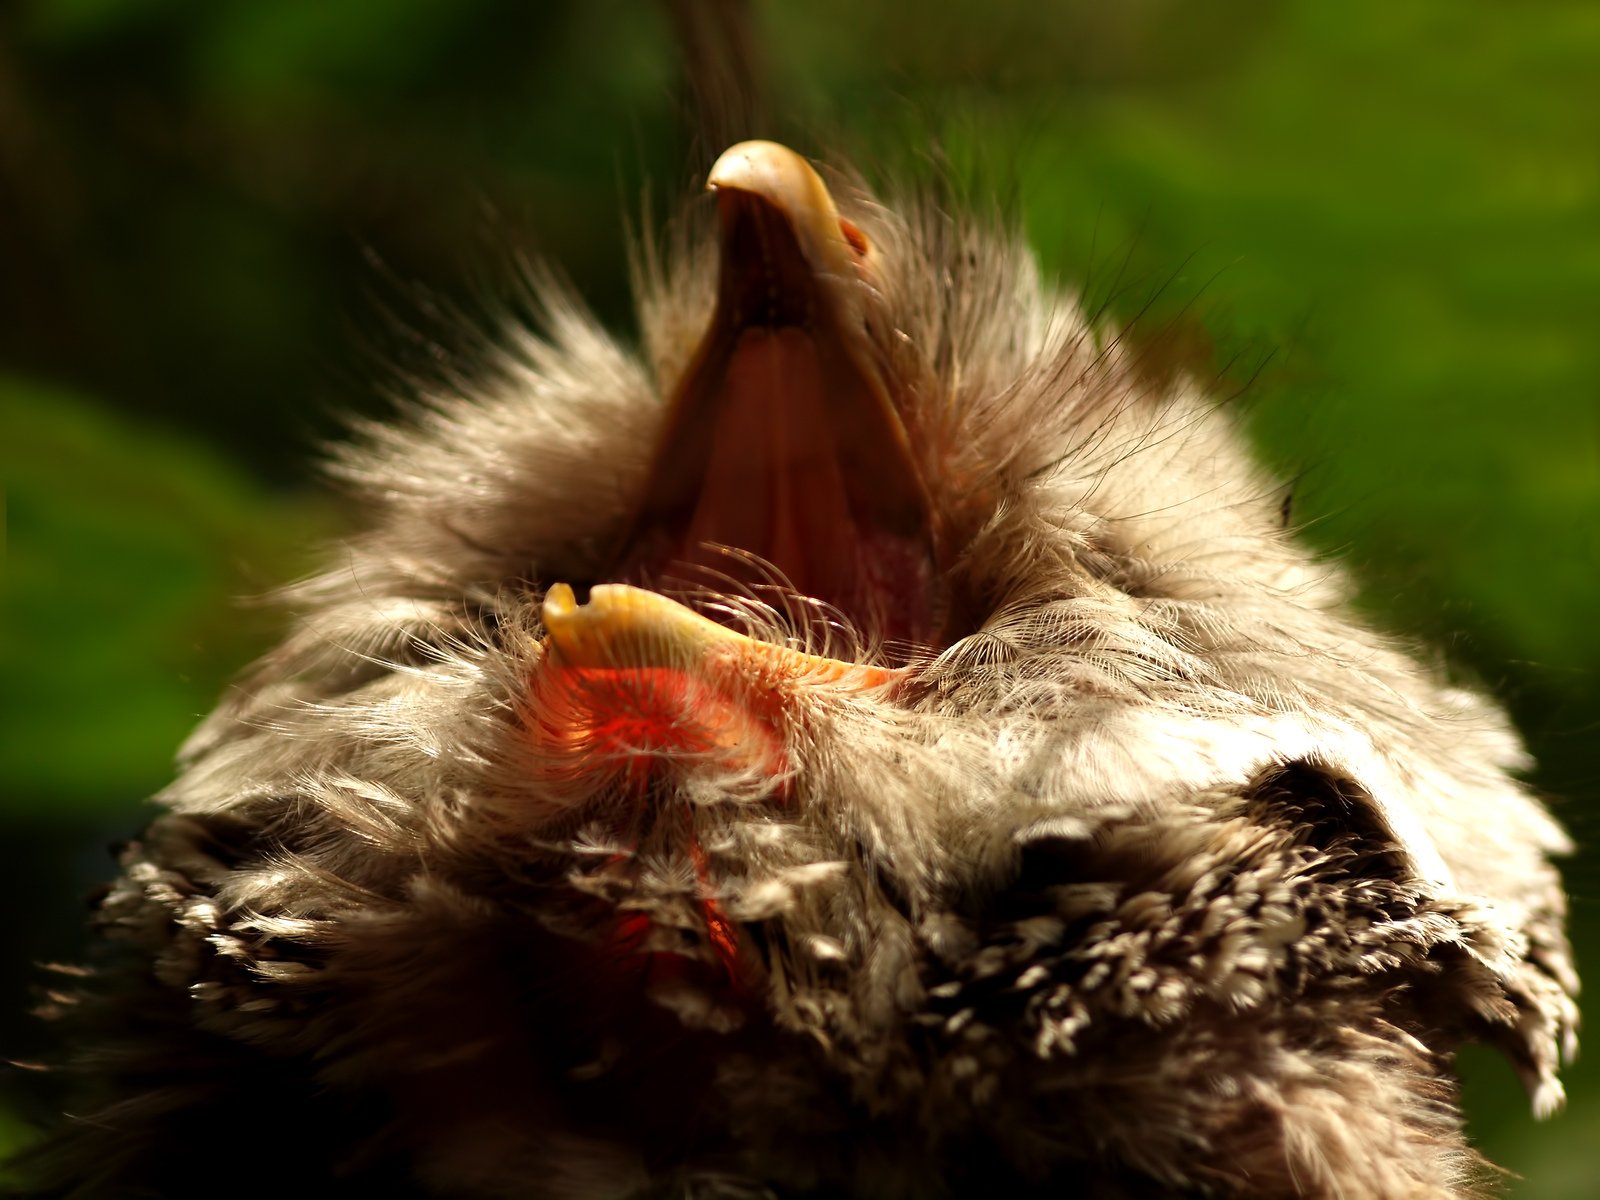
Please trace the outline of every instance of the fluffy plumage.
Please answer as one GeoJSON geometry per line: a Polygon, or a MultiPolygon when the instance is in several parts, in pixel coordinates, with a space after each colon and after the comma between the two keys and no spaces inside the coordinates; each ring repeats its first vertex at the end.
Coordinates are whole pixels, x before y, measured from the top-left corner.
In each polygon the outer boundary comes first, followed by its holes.
{"type": "MultiPolygon", "coordinates": [[[[98,912],[106,946],[72,1008],[74,1114],[33,1161],[39,1196],[256,1195],[348,1183],[441,1197],[1106,1195],[1455,1197],[1475,1194],[1485,1175],[1461,1136],[1449,1060],[1462,1041],[1488,1040],[1512,1057],[1542,1113],[1561,1101],[1555,1070],[1576,1026],[1562,891],[1546,856],[1568,849],[1563,833],[1514,776],[1525,757],[1501,713],[1354,618],[1344,577],[1285,533],[1277,489],[1252,466],[1228,413],[1187,383],[1153,385],[1132,349],[1045,282],[1013,232],[839,181],[835,198],[878,253],[871,341],[917,433],[912,449],[954,546],[945,582],[969,616],[948,643],[925,648],[895,688],[799,687],[789,696],[779,776],[664,750],[641,790],[557,760],[540,741],[541,599],[554,581],[600,582],[644,485],[665,409],[713,312],[717,250],[692,224],[638,256],[639,355],[607,336],[567,294],[544,289],[545,327],[515,332],[471,389],[438,389],[339,459],[371,517],[319,578],[292,590],[293,632],[228,694],[183,750],[183,771],[98,912]]],[[[770,591],[731,599],[752,631],[845,658],[882,656],[869,633],[770,591]]]]}

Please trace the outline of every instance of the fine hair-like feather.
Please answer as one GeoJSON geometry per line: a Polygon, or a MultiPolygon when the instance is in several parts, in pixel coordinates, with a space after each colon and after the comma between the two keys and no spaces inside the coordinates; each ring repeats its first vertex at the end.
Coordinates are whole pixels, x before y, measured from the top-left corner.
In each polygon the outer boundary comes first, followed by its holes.
{"type": "Polygon", "coordinates": [[[1576,994],[1553,855],[1569,849],[1561,829],[1516,778],[1526,758],[1500,710],[1354,617],[1344,574],[1297,545],[1226,409],[1186,380],[1155,384],[1131,346],[1042,278],[1016,233],[908,194],[880,197],[837,177],[839,208],[881,255],[873,347],[911,405],[920,468],[957,548],[947,571],[970,619],[950,644],[898,648],[782,589],[691,579],[684,592],[763,638],[844,659],[912,662],[900,688],[800,688],[777,775],[666,752],[645,801],[540,742],[541,602],[555,581],[599,582],[645,481],[663,414],[713,308],[716,265],[711,237],[689,220],[635,258],[642,352],[619,345],[563,289],[540,283],[541,327],[509,330],[469,387],[436,387],[341,451],[336,468],[368,515],[323,574],[286,592],[294,627],[202,724],[97,916],[105,945],[67,1008],[74,1114],[30,1160],[38,1195],[96,1197],[264,1194],[343,1183],[447,1197],[1106,1195],[1455,1197],[1477,1194],[1489,1178],[1462,1136],[1449,1062],[1458,1044],[1486,1040],[1511,1057],[1541,1113],[1559,1105],[1558,1057],[1573,1050],[1576,994]],[[760,971],[733,983],[722,972],[707,900],[753,949],[760,971]],[[228,1136],[243,1127],[270,1144],[265,1167],[228,1136]],[[618,950],[617,920],[639,919],[642,943],[618,950]],[[682,846],[688,829],[710,868],[698,874],[682,846]]]}

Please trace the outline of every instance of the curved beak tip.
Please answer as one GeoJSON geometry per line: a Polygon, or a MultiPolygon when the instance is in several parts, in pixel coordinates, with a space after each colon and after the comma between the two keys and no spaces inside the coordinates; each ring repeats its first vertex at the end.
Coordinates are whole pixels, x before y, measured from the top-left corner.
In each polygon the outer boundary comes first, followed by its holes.
{"type": "MultiPolygon", "coordinates": [[[[787,223],[811,269],[820,277],[854,278],[850,244],[843,231],[839,210],[824,180],[805,157],[779,143],[754,139],[731,146],[714,163],[707,177],[707,190],[731,197],[752,197],[787,223]]],[[[744,204],[723,204],[722,217],[726,229],[740,211],[749,211],[744,204]]]]}
{"type": "Polygon", "coordinates": [[[712,166],[707,178],[707,190],[726,188],[749,191],[762,195],[789,190],[798,182],[810,176],[820,185],[820,179],[804,157],[779,143],[762,140],[751,140],[735,144],[723,152],[712,166]]]}
{"type": "Polygon", "coordinates": [[[764,200],[793,219],[808,223],[808,218],[837,220],[836,206],[825,182],[805,157],[778,143],[756,140],[738,143],[724,152],[713,165],[707,177],[707,190],[743,192],[764,200]]]}
{"type": "Polygon", "coordinates": [[[552,619],[558,621],[571,615],[577,607],[574,590],[568,583],[558,582],[550,585],[546,593],[541,610],[544,622],[548,625],[552,619]]]}

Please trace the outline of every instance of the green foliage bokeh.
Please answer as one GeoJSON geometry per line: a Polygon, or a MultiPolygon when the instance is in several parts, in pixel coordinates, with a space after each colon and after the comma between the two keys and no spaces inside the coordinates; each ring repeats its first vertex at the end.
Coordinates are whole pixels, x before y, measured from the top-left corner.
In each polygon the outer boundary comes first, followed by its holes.
{"type": "MultiPolygon", "coordinates": [[[[37,1036],[23,1016],[30,959],[73,955],[85,890],[111,870],[101,845],[138,828],[184,734],[279,623],[272,610],[234,603],[309,570],[343,518],[312,466],[339,413],[384,411],[376,363],[432,354],[433,314],[507,284],[517,255],[551,258],[621,336],[631,337],[623,231],[648,180],[658,201],[690,183],[681,68],[662,9],[628,0],[23,0],[0,11],[0,455],[6,481],[5,686],[0,692],[0,899],[14,916],[0,974],[0,1056],[29,1051],[37,1036]]],[[[1047,270],[1120,322],[1138,315],[1238,400],[1269,464],[1295,481],[1294,517],[1312,543],[1352,564],[1373,619],[1422,642],[1508,702],[1541,762],[1535,777],[1586,846],[1568,867],[1580,957],[1591,962],[1599,939],[1595,746],[1600,719],[1600,147],[1600,7],[1581,1],[1510,5],[1477,0],[1162,0],[906,5],[818,1],[752,6],[780,134],[807,149],[917,171],[933,160],[1018,213],[1047,270]]],[[[1473,1130],[1526,1197],[1590,1197],[1600,1186],[1600,1084],[1585,1064],[1569,1072],[1572,1109],[1555,1123],[1533,1125],[1509,1071],[1484,1054],[1465,1058],[1473,1130]]],[[[0,1109],[0,1139],[25,1136],[22,1119],[0,1109]]]]}

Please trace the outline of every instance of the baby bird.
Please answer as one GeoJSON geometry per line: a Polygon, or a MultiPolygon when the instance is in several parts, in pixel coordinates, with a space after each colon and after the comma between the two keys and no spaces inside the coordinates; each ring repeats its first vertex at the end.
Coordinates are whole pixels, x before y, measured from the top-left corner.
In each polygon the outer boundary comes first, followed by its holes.
{"type": "Polygon", "coordinates": [[[542,297],[544,327],[514,332],[474,385],[432,391],[399,422],[370,426],[337,463],[371,514],[322,576],[291,590],[294,630],[227,695],[182,751],[182,771],[98,909],[99,955],[64,1009],[71,1114],[24,1165],[35,1197],[249,1197],[366,1188],[390,1197],[544,1200],[719,1197],[1464,1197],[1484,1194],[1490,1173],[1464,1141],[1450,1063],[1459,1044],[1484,1040],[1511,1057],[1541,1114],[1559,1106],[1558,1060],[1573,1049],[1576,1014],[1562,890],[1549,860],[1568,840],[1513,774],[1527,763],[1504,717],[1352,616],[1346,579],[1296,545],[1227,412],[1193,386],[1142,371],[1137,352],[1045,281],[1017,234],[911,195],[878,197],[773,142],[743,142],[723,153],[685,223],[635,256],[642,350],[625,349],[553,286],[542,297]]]}

